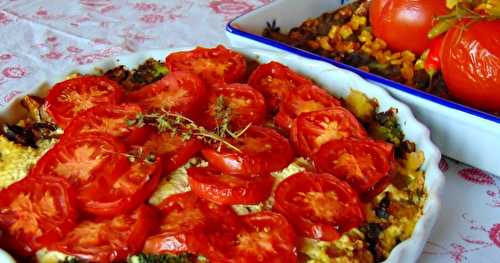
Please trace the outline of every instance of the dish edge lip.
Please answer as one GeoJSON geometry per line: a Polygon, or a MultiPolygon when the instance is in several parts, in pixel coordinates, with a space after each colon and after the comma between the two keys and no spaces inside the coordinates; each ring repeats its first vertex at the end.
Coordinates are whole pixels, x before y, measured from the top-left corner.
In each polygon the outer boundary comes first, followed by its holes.
{"type": "MultiPolygon", "coordinates": [[[[263,44],[310,59],[323,61],[333,65],[339,68],[353,72],[361,76],[366,79],[382,84],[390,88],[398,90],[450,109],[458,111],[493,123],[500,124],[500,118],[494,115],[463,104],[445,99],[410,87],[375,74],[366,72],[350,65],[338,62],[332,59],[327,58],[308,51],[297,48],[268,38],[242,30],[233,25],[237,20],[260,9],[261,9],[280,1],[278,0],[276,2],[272,2],[240,15],[229,21],[226,25],[226,32],[237,35],[244,38],[250,39],[259,43],[263,44]]],[[[342,0],[342,5],[346,2],[342,0]]]]}
{"type": "MultiPolygon", "coordinates": [[[[415,260],[418,258],[425,244],[438,217],[441,205],[441,197],[445,179],[439,167],[439,163],[441,159],[441,154],[438,149],[432,142],[430,138],[430,130],[416,119],[408,106],[391,96],[387,91],[380,87],[365,80],[358,75],[350,71],[336,67],[328,62],[307,58],[294,54],[252,48],[248,49],[257,56],[260,54],[271,54],[277,57],[282,58],[290,57],[310,63],[341,71],[360,81],[381,93],[382,97],[376,99],[383,100],[388,100],[392,106],[398,109],[398,117],[403,121],[414,123],[421,133],[420,142],[428,147],[428,152],[425,157],[427,163],[425,171],[426,175],[426,188],[428,196],[423,211],[423,215],[419,218],[410,238],[402,242],[393,248],[385,263],[394,262],[404,262],[404,255],[408,253],[415,255],[415,260]],[[427,185],[429,176],[435,177],[433,185],[427,185]],[[414,247],[411,243],[417,243],[414,247]]],[[[135,57],[144,60],[160,52],[166,54],[178,51],[192,50],[195,47],[182,47],[184,48],[162,49],[148,50],[121,55],[104,59],[82,66],[76,66],[70,70],[62,72],[57,72],[46,76],[46,79],[42,80],[33,88],[16,95],[3,109],[0,109],[0,116],[7,114],[16,103],[19,103],[19,99],[29,94],[40,93],[41,88],[47,81],[56,79],[60,80],[72,72],[89,72],[107,63],[113,64],[117,63],[121,60],[131,59],[135,57]]]]}

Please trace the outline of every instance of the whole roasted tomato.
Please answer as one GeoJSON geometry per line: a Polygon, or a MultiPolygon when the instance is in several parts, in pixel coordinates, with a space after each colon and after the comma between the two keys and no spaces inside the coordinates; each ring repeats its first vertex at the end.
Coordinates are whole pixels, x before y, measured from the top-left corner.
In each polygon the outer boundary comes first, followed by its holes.
{"type": "Polygon", "coordinates": [[[152,207],[146,205],[142,205],[130,214],[122,214],[110,219],[102,219],[84,220],[71,231],[60,241],[49,245],[47,249],[61,252],[68,255],[74,256],[87,262],[100,262],[104,263],[115,262],[119,262],[126,260],[127,256],[140,252],[144,245],[145,240],[158,227],[158,218],[157,211],[152,207]]]}
{"type": "Polygon", "coordinates": [[[372,0],[370,6],[369,12],[370,22],[375,36],[382,39],[393,49],[400,51],[409,50],[418,54],[422,53],[430,44],[430,40],[426,35],[432,27],[435,19],[438,16],[445,15],[448,11],[445,0],[372,0]]]}
{"type": "Polygon", "coordinates": [[[79,113],[98,105],[102,105],[117,104],[122,100],[123,92],[119,84],[105,77],[87,76],[83,76],[57,83],[50,91],[46,99],[46,107],[48,112],[57,124],[63,128],[65,128],[73,118],[79,113]]]}
{"type": "Polygon", "coordinates": [[[445,36],[441,52],[441,56],[442,72],[448,88],[453,97],[466,104],[485,110],[500,112],[500,20],[486,21],[474,22],[467,26],[468,22],[467,20],[449,30],[445,36]]]}
{"type": "Polygon", "coordinates": [[[303,236],[321,240],[332,241],[338,239],[342,233],[354,227],[358,227],[364,220],[364,216],[360,200],[356,192],[347,183],[328,173],[320,173],[302,172],[290,176],[279,184],[275,192],[275,197],[276,203],[272,209],[285,215],[288,219],[303,236]]]}
{"type": "Polygon", "coordinates": [[[220,45],[215,48],[207,48],[199,47],[191,51],[183,51],[170,54],[166,58],[166,66],[172,71],[190,71],[196,74],[210,86],[211,86],[217,83],[232,83],[240,81],[244,75],[246,70],[246,61],[244,57],[238,53],[230,50],[221,45],[220,45]]]}
{"type": "Polygon", "coordinates": [[[5,232],[0,237],[0,244],[23,256],[33,255],[39,249],[60,239],[76,225],[77,216],[76,201],[76,194],[75,190],[68,182],[65,178],[50,176],[45,176],[35,177],[29,176],[5,189],[0,192],[0,229],[5,232]]]}
{"type": "Polygon", "coordinates": [[[205,199],[221,205],[250,204],[256,204],[265,200],[270,196],[273,185],[274,179],[270,174],[267,174],[255,176],[240,176],[221,173],[209,168],[192,167],[188,169],[189,183],[192,190],[195,194],[205,199]]]}

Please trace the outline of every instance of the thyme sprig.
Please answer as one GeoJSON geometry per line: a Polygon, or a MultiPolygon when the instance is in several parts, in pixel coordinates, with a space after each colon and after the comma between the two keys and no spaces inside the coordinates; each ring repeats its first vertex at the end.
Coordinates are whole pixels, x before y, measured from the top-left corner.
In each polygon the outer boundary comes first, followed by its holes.
{"type": "Polygon", "coordinates": [[[156,127],[160,133],[167,132],[171,133],[173,137],[179,134],[184,141],[188,140],[194,137],[208,143],[218,144],[217,150],[220,151],[223,145],[237,152],[242,152],[238,148],[227,140],[228,138],[237,139],[246,132],[246,130],[251,126],[251,122],[243,129],[234,133],[230,127],[232,112],[231,108],[227,104],[223,96],[220,96],[216,99],[215,108],[216,127],[214,131],[209,130],[189,118],[178,113],[172,112],[167,110],[163,110],[159,113],[137,114],[136,118],[128,120],[128,125],[131,126],[141,127],[148,125],[156,127]]]}

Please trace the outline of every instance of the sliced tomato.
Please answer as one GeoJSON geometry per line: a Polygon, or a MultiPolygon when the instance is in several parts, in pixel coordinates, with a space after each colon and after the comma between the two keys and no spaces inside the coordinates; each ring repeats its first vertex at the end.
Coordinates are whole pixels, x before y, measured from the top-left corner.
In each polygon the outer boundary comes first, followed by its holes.
{"type": "Polygon", "coordinates": [[[98,105],[103,105],[116,104],[122,101],[123,91],[117,83],[105,77],[91,76],[83,76],[57,83],[49,92],[46,99],[46,109],[56,123],[64,129],[74,117],[79,113],[98,105]]]}
{"type": "Polygon", "coordinates": [[[358,193],[363,194],[368,192],[374,188],[376,184],[389,175],[391,168],[395,159],[393,145],[388,143],[375,141],[368,139],[346,138],[329,142],[321,146],[318,152],[313,155],[314,164],[317,169],[322,172],[327,172],[349,183],[358,193]]]}
{"type": "Polygon", "coordinates": [[[76,225],[77,215],[75,195],[77,194],[70,184],[63,178],[43,175],[39,177],[29,176],[5,189],[0,192],[0,228],[3,233],[0,238],[7,248],[12,250],[21,255],[26,256],[33,255],[39,249],[60,239],[76,225]]]}
{"type": "Polygon", "coordinates": [[[102,217],[113,217],[122,214],[130,213],[147,199],[151,195],[158,185],[161,173],[161,162],[158,157],[152,164],[146,161],[137,161],[130,164],[128,169],[123,173],[110,185],[104,185],[101,181],[97,180],[81,188],[78,198],[83,205],[82,209],[87,213],[102,217]]]}
{"type": "Polygon", "coordinates": [[[146,112],[155,112],[170,111],[180,113],[192,117],[201,111],[204,105],[206,94],[205,84],[193,73],[178,71],[170,73],[161,79],[142,88],[136,91],[129,93],[127,97],[129,101],[139,104],[146,112]]]}
{"type": "Polygon", "coordinates": [[[275,121],[277,125],[286,130],[290,130],[293,120],[299,116],[302,113],[310,112],[341,105],[340,101],[331,95],[325,90],[315,85],[309,84],[311,85],[304,85],[290,91],[280,105],[279,113],[275,117],[275,121]]]}
{"type": "Polygon", "coordinates": [[[328,173],[320,173],[302,172],[290,176],[279,184],[275,192],[275,203],[273,210],[281,213],[287,217],[301,235],[312,238],[328,241],[336,240],[344,232],[354,227],[357,227],[364,222],[364,216],[360,200],[356,192],[345,182],[328,173]]]}
{"type": "Polygon", "coordinates": [[[226,174],[255,175],[273,172],[284,168],[292,161],[294,156],[293,151],[287,139],[271,128],[260,127],[251,125],[247,131],[236,140],[231,143],[238,148],[240,152],[222,147],[221,151],[211,148],[202,149],[202,153],[205,158],[212,166],[226,174]]]}
{"type": "Polygon", "coordinates": [[[263,123],[266,112],[265,107],[265,102],[262,94],[248,85],[235,83],[236,84],[225,84],[218,86],[212,90],[208,100],[208,108],[207,113],[204,117],[204,125],[208,128],[213,129],[220,125],[222,120],[217,118],[217,114],[221,107],[225,107],[229,108],[231,114],[230,119],[230,124],[232,129],[237,130],[245,128],[249,123],[258,125],[263,123]],[[223,105],[218,105],[221,96],[223,100],[223,105]]]}
{"type": "Polygon", "coordinates": [[[221,173],[209,168],[192,167],[187,170],[189,177],[189,182],[192,192],[205,199],[221,205],[248,204],[256,204],[265,200],[270,196],[274,180],[274,178],[269,174],[254,176],[250,178],[247,176],[245,177],[221,173]]]}
{"type": "Polygon", "coordinates": [[[224,242],[227,240],[226,236],[231,237],[236,233],[239,228],[239,223],[238,218],[232,209],[205,201],[191,192],[187,192],[170,196],[159,205],[162,215],[159,233],[148,238],[143,249],[145,253],[159,254],[170,253],[176,254],[183,253],[190,253],[197,254],[203,251],[204,253],[212,250],[207,237],[211,233],[220,233],[213,236],[220,237],[219,241],[224,242]]]}
{"type": "Polygon", "coordinates": [[[294,120],[291,130],[290,137],[295,147],[302,156],[310,157],[324,144],[330,141],[348,137],[364,138],[367,137],[366,132],[362,126],[354,116],[354,115],[347,110],[341,107],[334,107],[302,114],[294,120]]]}
{"type": "Polygon", "coordinates": [[[208,258],[211,262],[251,263],[258,262],[271,262],[275,263],[282,262],[297,262],[297,256],[296,237],[293,228],[284,216],[270,211],[265,211],[242,216],[240,219],[243,225],[241,229],[232,241],[216,246],[217,251],[206,254],[208,258]]]}
{"type": "Polygon", "coordinates": [[[168,132],[154,133],[142,147],[143,153],[145,156],[152,154],[161,157],[163,168],[163,173],[168,174],[184,164],[202,148],[202,143],[198,140],[194,138],[184,140],[180,134],[174,134],[168,132]]]}
{"type": "Polygon", "coordinates": [[[88,220],[82,221],[79,225],[66,235],[64,239],[48,246],[48,249],[61,252],[68,255],[74,256],[81,260],[93,262],[116,262],[126,260],[127,256],[140,252],[146,239],[158,226],[158,215],[154,208],[146,205],[142,205],[130,214],[123,214],[111,219],[97,220],[88,220]]]}
{"type": "Polygon", "coordinates": [[[99,178],[106,182],[113,182],[117,175],[121,174],[127,166],[128,161],[124,155],[125,151],[125,146],[114,138],[105,134],[88,134],[75,137],[69,140],[62,141],[44,155],[37,163],[31,172],[36,176],[47,175],[52,175],[66,178],[75,186],[80,187],[99,178]]]}
{"type": "Polygon", "coordinates": [[[122,104],[120,105],[103,105],[97,106],[79,114],[71,121],[69,125],[64,131],[64,135],[63,139],[68,138],[72,138],[77,135],[81,134],[98,133],[105,133],[121,139],[127,144],[138,144],[144,142],[149,135],[150,131],[147,127],[143,127],[129,126],[128,121],[136,119],[137,115],[142,114],[140,106],[133,104],[122,104]]]}
{"type": "Polygon", "coordinates": [[[207,48],[199,47],[191,51],[184,51],[172,53],[166,57],[166,66],[172,71],[191,71],[199,76],[210,86],[217,83],[232,83],[241,81],[246,71],[246,61],[244,57],[238,53],[230,50],[221,45],[220,45],[215,48],[207,48]]]}
{"type": "Polygon", "coordinates": [[[269,63],[259,65],[252,73],[249,78],[248,83],[250,85],[261,92],[264,96],[269,110],[273,112],[277,111],[280,103],[286,96],[288,92],[299,86],[307,84],[311,85],[313,84],[311,80],[293,71],[289,67],[273,61],[269,63]]]}

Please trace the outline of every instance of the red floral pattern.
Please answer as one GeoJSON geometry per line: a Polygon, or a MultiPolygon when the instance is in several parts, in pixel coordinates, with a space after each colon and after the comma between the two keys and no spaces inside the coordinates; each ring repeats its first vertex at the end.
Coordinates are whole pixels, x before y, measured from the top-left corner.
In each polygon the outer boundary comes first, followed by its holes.
{"type": "MultiPolygon", "coordinates": [[[[94,0],[77,0],[59,1],[57,5],[41,0],[12,0],[2,2],[0,12],[0,35],[4,37],[0,43],[0,108],[44,79],[45,74],[51,74],[56,69],[67,69],[78,65],[92,63],[98,60],[124,53],[150,49],[181,47],[198,45],[211,46],[221,43],[226,43],[224,32],[225,23],[236,16],[271,2],[271,0],[148,0],[144,1],[94,0]]],[[[483,262],[497,262],[500,256],[500,179],[478,169],[468,167],[449,159],[443,158],[438,166],[446,175],[447,181],[444,191],[443,213],[436,226],[432,236],[419,263],[428,262],[448,263],[483,262]]]]}

